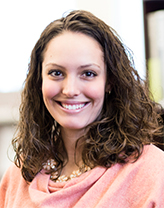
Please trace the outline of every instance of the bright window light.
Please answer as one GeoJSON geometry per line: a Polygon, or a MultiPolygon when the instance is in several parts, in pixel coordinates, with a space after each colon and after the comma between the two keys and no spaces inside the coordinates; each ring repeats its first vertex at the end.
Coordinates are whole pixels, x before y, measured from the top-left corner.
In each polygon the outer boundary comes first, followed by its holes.
{"type": "Polygon", "coordinates": [[[23,83],[25,79],[31,52],[31,51],[39,37],[44,28],[52,21],[58,18],[62,17],[65,12],[75,9],[75,0],[46,0],[48,1],[32,0],[25,1],[19,0],[8,0],[4,1],[0,1],[0,26],[1,24],[0,42],[0,92],[7,92],[18,91],[22,89],[23,83]]]}

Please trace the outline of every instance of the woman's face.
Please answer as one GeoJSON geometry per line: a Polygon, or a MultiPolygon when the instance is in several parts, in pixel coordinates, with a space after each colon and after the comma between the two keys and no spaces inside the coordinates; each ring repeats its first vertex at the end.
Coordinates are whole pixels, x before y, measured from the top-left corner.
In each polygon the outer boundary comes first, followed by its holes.
{"type": "Polygon", "coordinates": [[[83,129],[89,124],[95,120],[100,113],[102,109],[104,98],[106,79],[106,70],[104,60],[103,53],[99,44],[97,41],[90,37],[81,33],[69,32],[67,31],[56,37],[51,40],[48,44],[46,50],[44,54],[44,59],[42,65],[42,90],[43,98],[45,105],[52,116],[63,128],[70,129],[78,130],[83,129]]]}

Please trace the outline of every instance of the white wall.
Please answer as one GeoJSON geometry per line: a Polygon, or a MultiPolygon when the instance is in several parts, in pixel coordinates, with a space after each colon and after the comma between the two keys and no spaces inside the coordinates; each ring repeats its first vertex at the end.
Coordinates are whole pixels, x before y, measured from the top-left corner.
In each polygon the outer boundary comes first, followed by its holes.
{"type": "Polygon", "coordinates": [[[0,55],[1,59],[0,76],[0,91],[6,92],[18,90],[22,88],[22,84],[26,74],[31,51],[39,36],[45,26],[55,19],[61,17],[64,13],[74,9],[80,9],[89,10],[114,28],[120,35],[125,42],[127,46],[133,50],[137,61],[137,68],[141,76],[145,77],[145,66],[144,45],[142,4],[142,0],[59,0],[46,0],[48,1],[32,0],[25,1],[19,0],[8,0],[4,1],[0,1],[0,23],[1,27],[0,40],[0,55]]]}
{"type": "Polygon", "coordinates": [[[75,8],[75,0],[48,0],[44,1],[40,0],[6,0],[4,1],[0,1],[0,27],[1,31],[0,36],[0,56],[1,60],[0,65],[0,92],[16,91],[21,89],[23,82],[25,78],[31,51],[44,28],[52,21],[55,19],[62,17],[63,13],[67,11],[75,8]]]}
{"type": "Polygon", "coordinates": [[[143,79],[145,79],[146,75],[145,59],[144,38],[143,12],[143,7],[142,0],[87,0],[76,0],[76,3],[78,8],[91,11],[93,13],[103,20],[108,24],[113,27],[116,31],[121,37],[126,46],[127,46],[133,51],[134,55],[134,59],[136,66],[136,68],[143,79]]]}

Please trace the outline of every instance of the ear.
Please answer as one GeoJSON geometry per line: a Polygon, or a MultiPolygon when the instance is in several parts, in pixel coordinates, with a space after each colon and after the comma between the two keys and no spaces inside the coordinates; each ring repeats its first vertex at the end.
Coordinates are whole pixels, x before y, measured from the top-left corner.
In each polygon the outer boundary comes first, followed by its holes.
{"type": "Polygon", "coordinates": [[[105,92],[109,93],[110,92],[112,88],[110,84],[107,84],[105,90],[105,92]]]}

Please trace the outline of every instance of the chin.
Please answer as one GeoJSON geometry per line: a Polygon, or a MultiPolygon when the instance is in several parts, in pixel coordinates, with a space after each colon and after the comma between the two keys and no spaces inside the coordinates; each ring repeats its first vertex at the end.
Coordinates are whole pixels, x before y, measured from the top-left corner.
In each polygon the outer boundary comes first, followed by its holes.
{"type": "Polygon", "coordinates": [[[77,125],[77,122],[75,126],[75,124],[69,125],[71,124],[67,125],[61,125],[63,129],[75,130],[79,130],[79,131],[83,129],[85,129],[86,125],[82,126],[84,125],[77,125]]]}

